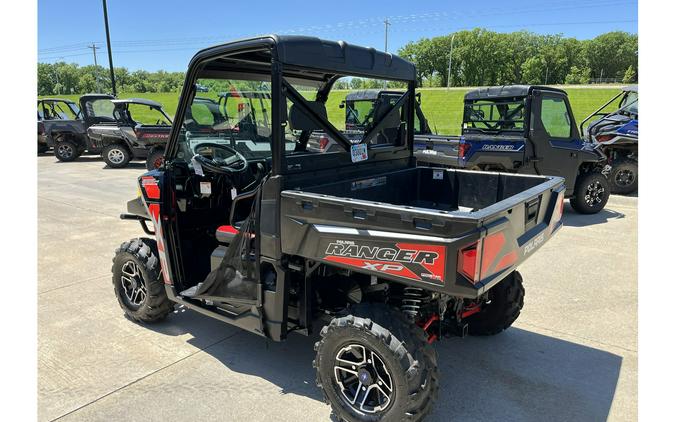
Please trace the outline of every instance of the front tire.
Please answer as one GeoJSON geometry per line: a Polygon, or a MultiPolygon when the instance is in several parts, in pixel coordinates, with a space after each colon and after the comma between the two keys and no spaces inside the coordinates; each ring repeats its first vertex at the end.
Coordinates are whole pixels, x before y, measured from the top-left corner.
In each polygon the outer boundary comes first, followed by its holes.
{"type": "Polygon", "coordinates": [[[575,187],[574,196],[570,201],[570,204],[575,211],[582,214],[593,214],[603,210],[608,201],[610,193],[610,188],[609,183],[606,177],[600,173],[596,172],[590,172],[579,176],[575,187]]]}
{"type": "Polygon", "coordinates": [[[75,142],[68,140],[60,140],[56,142],[54,149],[54,154],[57,159],[62,162],[69,162],[73,161],[78,158],[81,154],[78,146],[75,142]]]}
{"type": "Polygon", "coordinates": [[[516,271],[514,271],[495,286],[488,291],[489,299],[489,303],[483,305],[481,311],[468,317],[464,320],[468,325],[468,334],[476,336],[480,336],[495,335],[509,328],[516,320],[519,316],[524,304],[524,300],[525,292],[522,281],[522,276],[516,271]]]}
{"type": "Polygon", "coordinates": [[[383,304],[361,304],[354,308],[351,315],[335,319],[321,330],[321,340],[315,344],[316,356],[314,364],[317,370],[317,383],[339,420],[354,421],[420,421],[430,412],[436,397],[438,386],[438,373],[435,350],[427,343],[423,331],[395,309],[383,304]]]}
{"type": "Polygon", "coordinates": [[[127,316],[134,321],[150,323],[162,320],[173,310],[173,303],[168,299],[161,276],[156,241],[149,239],[135,239],[124,243],[116,250],[112,268],[112,281],[115,294],[121,307],[127,316]]]}
{"type": "Polygon", "coordinates": [[[122,145],[116,144],[112,144],[104,147],[101,153],[102,157],[108,166],[112,168],[122,168],[126,166],[131,159],[131,155],[127,147],[122,145]]]}
{"type": "Polygon", "coordinates": [[[612,193],[623,194],[628,194],[632,193],[638,189],[638,167],[637,162],[630,160],[622,160],[613,165],[609,177],[609,182],[612,193]]]}

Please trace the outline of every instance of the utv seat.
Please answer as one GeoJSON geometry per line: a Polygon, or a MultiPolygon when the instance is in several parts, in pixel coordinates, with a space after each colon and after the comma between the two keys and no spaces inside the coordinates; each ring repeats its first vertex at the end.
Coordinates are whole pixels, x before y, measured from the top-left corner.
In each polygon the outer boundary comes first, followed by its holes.
{"type": "Polygon", "coordinates": [[[223,225],[217,228],[216,233],[216,238],[219,243],[230,244],[234,238],[239,232],[238,227],[240,227],[240,223],[235,223],[235,226],[229,225],[223,225]]]}

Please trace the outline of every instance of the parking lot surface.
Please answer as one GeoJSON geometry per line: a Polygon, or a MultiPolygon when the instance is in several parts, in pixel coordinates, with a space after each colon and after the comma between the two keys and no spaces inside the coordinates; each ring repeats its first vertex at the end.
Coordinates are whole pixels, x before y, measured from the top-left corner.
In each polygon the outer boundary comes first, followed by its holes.
{"type": "MultiPolygon", "coordinates": [[[[137,223],[119,220],[119,214],[126,211],[126,202],[136,196],[136,178],[145,171],[143,163],[134,163],[127,169],[108,169],[99,157],[82,157],[73,163],[59,163],[50,155],[38,156],[38,402],[39,421],[89,421],[134,420],[330,421],[330,412],[314,382],[315,375],[312,366],[314,337],[292,335],[285,343],[275,343],[182,308],[161,324],[142,326],[126,319],[113,294],[110,269],[114,251],[124,240],[145,235],[137,223]]],[[[526,283],[525,310],[513,327],[498,336],[485,338],[452,338],[436,344],[441,375],[439,397],[429,421],[603,421],[637,420],[637,198],[612,196],[604,212],[589,216],[577,215],[566,204],[563,229],[519,269],[526,283]]]]}

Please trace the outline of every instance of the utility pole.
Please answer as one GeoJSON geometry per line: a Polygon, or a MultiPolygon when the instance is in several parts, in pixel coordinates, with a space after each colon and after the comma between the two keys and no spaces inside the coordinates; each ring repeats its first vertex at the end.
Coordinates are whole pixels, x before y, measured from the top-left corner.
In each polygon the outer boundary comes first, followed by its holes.
{"type": "Polygon", "coordinates": [[[96,50],[100,49],[100,47],[97,47],[93,42],[92,45],[86,47],[92,49],[93,53],[94,63],[95,66],[97,66],[97,61],[96,50]]]}
{"type": "Polygon", "coordinates": [[[452,54],[455,35],[454,32],[451,38],[450,54],[449,59],[448,72],[447,89],[449,89],[451,85],[452,75],[451,71],[452,61],[452,54]]]}
{"type": "Polygon", "coordinates": [[[107,0],[102,0],[103,4],[103,8],[105,25],[106,34],[107,48],[109,63],[112,91],[112,95],[116,97],[116,88],[113,63],[109,29],[107,7],[107,0]]]}
{"type": "Polygon", "coordinates": [[[87,48],[91,48],[93,52],[94,63],[95,67],[94,72],[94,76],[96,83],[96,90],[100,92],[99,80],[97,70],[98,64],[97,66],[97,61],[96,50],[101,48],[95,45],[95,43],[91,43],[93,44],[89,46],[87,46],[87,48]]]}
{"type": "Polygon", "coordinates": [[[548,66],[546,66],[545,81],[545,85],[547,85],[548,77],[548,66]]]}

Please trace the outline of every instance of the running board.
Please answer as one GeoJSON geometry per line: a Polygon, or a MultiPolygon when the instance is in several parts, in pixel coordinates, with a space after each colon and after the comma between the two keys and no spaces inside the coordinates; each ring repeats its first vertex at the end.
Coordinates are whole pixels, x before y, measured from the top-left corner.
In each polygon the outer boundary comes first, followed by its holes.
{"type": "MultiPolygon", "coordinates": [[[[186,307],[199,313],[216,319],[238,327],[261,336],[266,337],[266,335],[263,331],[261,325],[261,317],[258,313],[256,306],[255,301],[250,306],[247,311],[236,314],[220,308],[215,305],[204,305],[197,303],[193,300],[179,296],[175,296],[172,300],[186,307]],[[225,314],[226,311],[229,315],[225,314]]],[[[241,303],[241,305],[250,305],[241,303]]]]}

